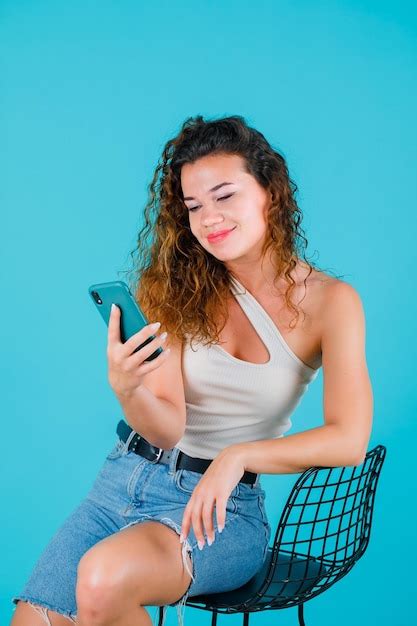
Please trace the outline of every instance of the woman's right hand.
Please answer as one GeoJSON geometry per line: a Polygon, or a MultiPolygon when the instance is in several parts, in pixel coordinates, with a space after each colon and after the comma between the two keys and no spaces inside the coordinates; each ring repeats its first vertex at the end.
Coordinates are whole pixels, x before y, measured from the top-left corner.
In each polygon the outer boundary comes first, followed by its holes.
{"type": "Polygon", "coordinates": [[[117,396],[127,396],[132,394],[136,389],[142,385],[146,374],[158,368],[166,359],[171,350],[165,350],[150,362],[144,362],[158,347],[163,346],[165,340],[159,335],[145,346],[133,354],[134,350],[156,332],[156,326],[151,324],[146,326],[129,338],[126,342],[122,343],[120,335],[120,308],[114,304],[111,311],[108,327],[108,343],[107,347],[108,369],[108,379],[110,384],[117,396]]]}

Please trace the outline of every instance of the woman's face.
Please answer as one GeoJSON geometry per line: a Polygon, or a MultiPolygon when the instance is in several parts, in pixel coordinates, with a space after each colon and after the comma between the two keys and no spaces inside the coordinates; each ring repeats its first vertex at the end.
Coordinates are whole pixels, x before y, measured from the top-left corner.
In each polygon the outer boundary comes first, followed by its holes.
{"type": "Polygon", "coordinates": [[[266,213],[269,203],[269,195],[253,176],[244,171],[244,160],[241,156],[224,154],[206,156],[191,164],[185,164],[181,171],[181,183],[185,206],[188,211],[190,230],[203,247],[214,256],[225,263],[232,261],[230,268],[236,267],[235,261],[256,261],[260,259],[260,255],[266,232],[266,213]],[[223,239],[211,240],[208,236],[213,232],[234,229],[223,239]]]}

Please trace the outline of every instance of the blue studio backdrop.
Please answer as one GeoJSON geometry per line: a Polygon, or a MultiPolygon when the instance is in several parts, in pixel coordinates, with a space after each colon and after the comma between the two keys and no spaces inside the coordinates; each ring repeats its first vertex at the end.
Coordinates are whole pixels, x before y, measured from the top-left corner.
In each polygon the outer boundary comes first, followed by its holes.
{"type": "MultiPolygon", "coordinates": [[[[7,625],[13,612],[11,597],[19,592],[48,540],[88,491],[105,456],[116,440],[115,427],[123,413],[107,381],[106,328],[88,297],[89,284],[123,278],[142,220],[148,185],[164,144],[190,115],[218,116],[240,114],[283,153],[299,190],[297,198],[303,213],[309,253],[322,268],[339,273],[359,291],[365,309],[367,358],[374,394],[374,424],[369,449],[382,442],[388,450],[379,484],[370,543],[366,554],[343,580],[305,606],[306,624],[326,626],[409,624],[412,620],[416,550],[414,452],[417,436],[415,371],[416,339],[416,297],[414,291],[416,208],[416,91],[417,22],[416,5],[412,2],[231,0],[221,1],[102,1],[2,0],[0,10],[1,100],[0,104],[1,236],[1,417],[3,444],[1,459],[0,622],[7,625]]],[[[321,371],[293,415],[293,433],[323,424],[321,371]]],[[[263,475],[267,510],[273,528],[297,475],[263,475]]],[[[253,624],[296,624],[296,609],[251,615],[253,624]]],[[[187,624],[209,624],[209,614],[187,607],[185,618],[187,624]]],[[[232,615],[219,620],[240,625],[242,616],[232,615]]],[[[168,610],[167,624],[176,625],[176,610],[168,610]]]]}

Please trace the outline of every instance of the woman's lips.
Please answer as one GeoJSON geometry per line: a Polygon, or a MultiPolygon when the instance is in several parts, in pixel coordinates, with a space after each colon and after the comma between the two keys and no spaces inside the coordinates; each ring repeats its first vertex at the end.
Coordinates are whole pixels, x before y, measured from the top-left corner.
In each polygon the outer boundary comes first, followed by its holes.
{"type": "Polygon", "coordinates": [[[210,243],[216,243],[224,240],[236,227],[234,227],[234,228],[224,232],[222,234],[216,235],[209,235],[207,238],[210,243]]]}

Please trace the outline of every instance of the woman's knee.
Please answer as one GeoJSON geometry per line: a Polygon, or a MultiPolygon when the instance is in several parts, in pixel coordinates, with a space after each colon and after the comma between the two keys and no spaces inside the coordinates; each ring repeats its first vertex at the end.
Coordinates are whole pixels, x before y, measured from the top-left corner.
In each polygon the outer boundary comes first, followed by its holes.
{"type": "Polygon", "coordinates": [[[105,617],[117,616],[133,603],[128,582],[129,578],[126,569],[120,561],[120,555],[113,555],[112,550],[107,546],[95,546],[85,553],[79,562],[77,570],[76,593],[76,599],[78,611],[86,622],[98,620],[105,617]]]}

